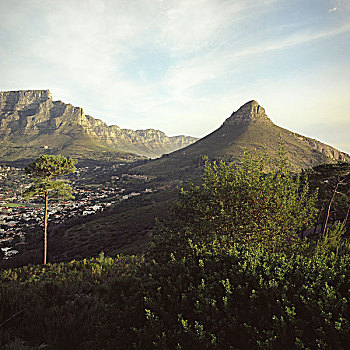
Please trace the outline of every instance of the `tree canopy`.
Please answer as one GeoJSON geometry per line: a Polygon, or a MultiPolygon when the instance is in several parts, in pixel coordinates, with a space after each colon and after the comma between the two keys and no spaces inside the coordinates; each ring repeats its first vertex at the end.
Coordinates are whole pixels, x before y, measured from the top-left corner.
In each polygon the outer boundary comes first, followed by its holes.
{"type": "Polygon", "coordinates": [[[29,200],[34,197],[43,197],[45,201],[44,226],[44,264],[46,264],[47,258],[47,230],[48,204],[49,198],[53,198],[66,199],[73,198],[72,189],[68,182],[59,178],[63,176],[75,172],[76,169],[74,165],[76,164],[77,160],[73,159],[68,159],[61,155],[42,155],[37,159],[26,167],[25,171],[33,181],[30,187],[25,192],[23,197],[29,200]]]}

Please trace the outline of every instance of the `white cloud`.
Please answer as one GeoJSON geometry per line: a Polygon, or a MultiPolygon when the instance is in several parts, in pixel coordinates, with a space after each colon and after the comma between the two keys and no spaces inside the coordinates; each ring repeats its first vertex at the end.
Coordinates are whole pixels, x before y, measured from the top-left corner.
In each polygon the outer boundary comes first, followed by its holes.
{"type": "Polygon", "coordinates": [[[82,83],[100,86],[112,73],[117,71],[122,59],[128,59],[131,54],[129,42],[133,42],[133,38],[138,36],[140,28],[136,24],[136,19],[119,10],[114,18],[104,6],[102,1],[91,1],[89,6],[81,6],[82,2],[73,2],[71,6],[61,6],[61,3],[53,4],[45,19],[46,30],[32,48],[32,55],[62,70],[63,74],[82,83]]]}
{"type": "Polygon", "coordinates": [[[181,0],[174,3],[165,9],[164,25],[162,29],[161,39],[163,44],[169,47],[175,54],[183,51],[187,53],[194,52],[212,45],[217,46],[220,38],[233,21],[237,20],[237,16],[246,8],[248,3],[240,0],[236,1],[215,1],[199,0],[195,1],[181,0]]]}
{"type": "Polygon", "coordinates": [[[334,8],[329,9],[328,13],[330,13],[334,12],[338,10],[338,7],[334,7],[334,8]]]}
{"type": "Polygon", "coordinates": [[[191,98],[189,93],[191,89],[213,79],[222,77],[230,73],[231,75],[240,68],[239,63],[246,58],[250,58],[267,53],[271,51],[286,49],[313,41],[331,37],[350,31],[350,23],[340,27],[322,31],[310,32],[302,32],[294,34],[272,41],[261,42],[260,44],[243,48],[237,51],[219,50],[214,50],[206,54],[198,55],[182,61],[169,69],[163,81],[164,88],[168,90],[174,98],[181,99],[191,98]]]}
{"type": "Polygon", "coordinates": [[[310,42],[316,40],[324,39],[345,33],[350,31],[350,23],[344,25],[339,27],[326,30],[310,32],[311,31],[297,33],[278,40],[272,41],[268,41],[255,46],[246,48],[239,52],[238,52],[233,56],[237,57],[242,57],[265,53],[266,52],[275,50],[279,50],[310,42]]]}
{"type": "MultiPolygon", "coordinates": [[[[49,75],[54,79],[58,74],[62,81],[66,80],[88,90],[96,91],[103,88],[113,89],[117,95],[134,97],[142,95],[146,89],[140,88],[137,82],[123,72],[123,64],[130,61],[142,51],[143,46],[161,45],[167,49],[169,54],[174,53],[179,56],[170,67],[167,77],[168,81],[165,87],[170,89],[170,93],[185,89],[188,84],[195,85],[215,75],[215,62],[209,63],[210,67],[196,68],[193,64],[200,64],[204,60],[193,55],[193,51],[205,49],[210,53],[220,45],[220,37],[225,38],[229,26],[238,19],[244,9],[252,9],[258,7],[259,1],[228,0],[212,1],[196,0],[155,2],[151,0],[123,0],[58,1],[48,0],[44,2],[37,0],[28,1],[25,6],[21,6],[14,0],[14,5],[7,6],[8,15],[2,15],[7,21],[0,21],[12,33],[18,35],[17,46],[9,60],[13,62],[22,61],[18,66],[23,66],[23,61],[36,61],[49,71],[44,79],[42,71],[38,73],[33,72],[37,80],[47,81],[49,75]],[[182,64],[183,56],[194,62],[191,67],[186,67],[187,63],[182,64]],[[19,38],[25,33],[33,33],[28,41],[19,38]],[[14,52],[22,52],[22,59],[14,52]],[[17,26],[10,26],[14,21],[17,26]]],[[[217,57],[212,55],[213,61],[217,57]]],[[[204,59],[207,63],[211,59],[204,59]]]]}

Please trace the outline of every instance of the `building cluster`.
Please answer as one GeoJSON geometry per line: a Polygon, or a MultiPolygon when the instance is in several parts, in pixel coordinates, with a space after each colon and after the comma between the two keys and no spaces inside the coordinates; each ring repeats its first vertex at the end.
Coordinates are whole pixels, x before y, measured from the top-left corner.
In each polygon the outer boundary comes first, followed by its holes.
{"type": "Polygon", "coordinates": [[[6,166],[0,166],[0,203],[3,201],[9,202],[13,201],[17,199],[17,195],[22,193],[28,185],[29,181],[27,177],[22,168],[6,166]]]}
{"type": "MultiPolygon", "coordinates": [[[[44,214],[44,206],[43,201],[39,199],[27,202],[23,199],[22,195],[25,190],[30,184],[22,169],[7,167],[0,167],[0,246],[5,260],[18,253],[20,245],[25,245],[26,234],[42,229],[44,214]],[[6,183],[5,189],[3,179],[9,179],[6,183]]],[[[63,201],[52,200],[49,207],[48,216],[49,225],[58,225],[69,219],[94,214],[122,201],[144,194],[151,193],[156,191],[150,188],[145,188],[142,191],[130,191],[130,189],[120,188],[115,185],[120,178],[115,175],[109,176],[110,182],[100,184],[95,181],[91,181],[91,178],[99,179],[106,174],[106,170],[102,167],[85,167],[78,169],[74,175],[70,179],[70,184],[73,189],[74,199],[63,201]]],[[[137,175],[137,179],[144,182],[145,187],[148,177],[137,175]]],[[[123,174],[122,179],[135,179],[134,175],[123,174]]]]}

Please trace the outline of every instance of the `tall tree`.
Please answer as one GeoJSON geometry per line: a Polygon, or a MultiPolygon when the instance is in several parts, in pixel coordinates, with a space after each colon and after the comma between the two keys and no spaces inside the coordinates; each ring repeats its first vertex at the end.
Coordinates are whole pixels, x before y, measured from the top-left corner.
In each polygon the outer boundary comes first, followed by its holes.
{"type": "MultiPolygon", "coordinates": [[[[323,216],[321,233],[324,237],[326,233],[328,223],[332,213],[333,215],[333,222],[340,220],[344,221],[345,226],[348,219],[350,204],[350,164],[345,162],[340,161],[334,164],[323,164],[312,168],[304,173],[310,178],[310,188],[319,188],[320,207],[321,205],[324,210],[324,216],[323,216]]],[[[318,219],[322,219],[320,215],[318,219]]],[[[320,222],[318,220],[316,226],[320,222]]]]}
{"type": "Polygon", "coordinates": [[[73,159],[68,159],[60,155],[55,156],[53,155],[42,155],[33,162],[28,165],[25,170],[32,180],[32,184],[24,194],[24,198],[29,199],[36,197],[42,197],[45,203],[44,220],[44,239],[43,262],[45,265],[47,262],[47,224],[49,199],[57,198],[60,199],[65,199],[74,198],[72,194],[72,189],[68,182],[62,179],[62,176],[75,172],[76,169],[74,165],[76,164],[77,160],[73,159]]]}

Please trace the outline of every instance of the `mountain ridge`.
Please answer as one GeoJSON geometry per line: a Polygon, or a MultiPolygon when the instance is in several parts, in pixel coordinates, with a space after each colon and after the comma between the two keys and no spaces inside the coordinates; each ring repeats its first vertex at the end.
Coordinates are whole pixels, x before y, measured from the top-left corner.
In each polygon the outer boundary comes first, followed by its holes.
{"type": "Polygon", "coordinates": [[[85,114],[82,108],[67,104],[61,101],[53,101],[50,90],[20,90],[0,92],[0,135],[8,142],[7,147],[11,144],[15,147],[17,143],[21,144],[18,139],[22,136],[32,137],[31,142],[35,144],[33,138],[45,135],[52,135],[58,145],[59,151],[70,146],[68,141],[74,142],[81,137],[89,140],[83,145],[87,147],[87,143],[96,143],[95,148],[104,148],[106,152],[118,151],[128,153],[134,153],[140,156],[153,158],[186,146],[196,141],[194,137],[181,135],[169,137],[162,131],[152,129],[140,130],[122,129],[116,125],[108,125],[101,120],[85,114]],[[66,138],[66,145],[62,149],[62,136],[66,138]]]}
{"type": "Polygon", "coordinates": [[[253,100],[246,103],[224,120],[220,127],[191,145],[143,165],[136,167],[131,171],[164,177],[167,176],[185,179],[190,173],[198,175],[203,156],[207,156],[212,159],[237,160],[242,156],[245,150],[252,152],[256,151],[261,152],[266,148],[269,155],[273,157],[278,153],[280,146],[280,138],[282,138],[287,155],[294,171],[298,171],[324,163],[339,161],[345,161],[350,162],[350,156],[344,152],[338,150],[331,146],[311,138],[290,131],[274,124],[270,118],[266,115],[265,110],[257,101],[253,100]]]}
{"type": "Polygon", "coordinates": [[[260,123],[266,123],[273,124],[270,118],[266,114],[264,108],[260,106],[258,102],[254,100],[251,100],[242,105],[238,110],[233,112],[230,117],[225,120],[223,124],[236,125],[243,123],[249,123],[253,122],[260,123]]]}
{"type": "MultiPolygon", "coordinates": [[[[266,114],[265,110],[255,99],[244,104],[229,116],[218,129],[200,139],[182,135],[169,137],[162,131],[151,129],[140,130],[122,129],[116,125],[107,125],[104,121],[85,114],[83,109],[60,101],[53,101],[50,90],[21,90],[0,92],[0,160],[17,159],[31,159],[43,153],[62,154],[80,158],[111,159],[117,154],[120,159],[127,159],[134,160],[142,157],[155,158],[162,155],[168,159],[150,164],[168,163],[171,158],[192,157],[198,158],[207,155],[214,158],[238,159],[245,149],[261,151],[266,145],[272,152],[276,152],[280,134],[286,145],[291,163],[298,169],[334,161],[350,161],[349,155],[315,139],[307,137],[280,127],[274,124],[266,114]]],[[[176,160],[179,165],[184,162],[176,160]]]]}

